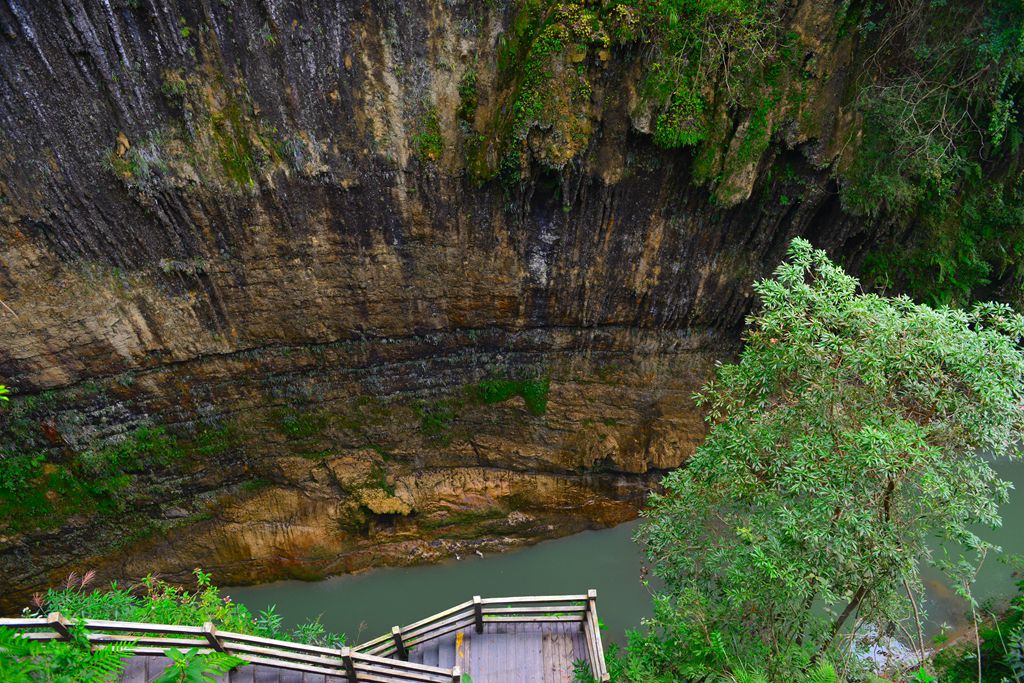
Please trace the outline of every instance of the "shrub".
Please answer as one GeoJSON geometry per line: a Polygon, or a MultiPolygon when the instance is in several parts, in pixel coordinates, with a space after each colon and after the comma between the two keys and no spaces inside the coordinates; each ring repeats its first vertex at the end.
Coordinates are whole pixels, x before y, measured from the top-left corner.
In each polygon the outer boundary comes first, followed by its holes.
{"type": "MultiPolygon", "coordinates": [[[[695,399],[706,408],[711,431],[688,464],[663,479],[665,493],[652,495],[639,536],[667,589],[652,629],[666,634],[637,642],[646,647],[671,646],[664,656],[703,675],[734,675],[739,664],[764,671],[772,680],[789,680],[807,672],[814,661],[848,654],[843,644],[852,623],[893,624],[920,635],[916,606],[921,603],[920,559],[929,560],[935,538],[952,561],[934,562],[961,593],[967,590],[973,568],[991,548],[974,532],[978,524],[999,525],[998,507],[1009,491],[979,452],[1015,457],[1024,427],[1024,318],[1003,304],[980,304],[970,311],[916,305],[908,299],[858,293],[859,283],[804,240],[795,240],[774,278],[754,284],[761,308],[749,319],[745,347],[738,363],[723,365],[695,399]],[[831,618],[817,604],[835,609],[831,618]]],[[[924,661],[923,637],[913,644],[924,661]]]]}

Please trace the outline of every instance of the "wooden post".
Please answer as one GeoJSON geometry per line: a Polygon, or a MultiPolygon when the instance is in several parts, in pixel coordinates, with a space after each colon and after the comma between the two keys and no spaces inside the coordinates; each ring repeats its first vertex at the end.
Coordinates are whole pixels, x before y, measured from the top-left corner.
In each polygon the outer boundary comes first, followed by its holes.
{"type": "Polygon", "coordinates": [[[455,665],[452,670],[452,683],[461,683],[462,678],[460,666],[455,665]]]}
{"type": "Polygon", "coordinates": [[[610,675],[605,669],[605,664],[600,633],[600,625],[597,618],[596,603],[597,593],[596,589],[588,589],[587,596],[587,608],[586,615],[593,617],[591,627],[594,639],[594,648],[597,659],[592,667],[600,683],[605,683],[610,681],[610,675]]]}
{"type": "Polygon", "coordinates": [[[203,626],[203,633],[206,639],[214,650],[220,652],[224,652],[224,646],[217,635],[217,631],[212,622],[205,622],[203,626]]]}
{"type": "Polygon", "coordinates": [[[356,674],[353,657],[351,655],[351,649],[348,647],[341,647],[341,654],[346,672],[346,677],[349,683],[357,683],[357,679],[356,674]]]}
{"type": "Polygon", "coordinates": [[[479,634],[483,632],[483,625],[482,602],[481,596],[473,596],[473,602],[475,622],[475,632],[479,634]]]}
{"type": "Polygon", "coordinates": [[[68,627],[72,624],[58,612],[52,612],[47,617],[47,625],[59,634],[63,640],[70,640],[71,635],[68,627]]]}
{"type": "Polygon", "coordinates": [[[400,626],[394,626],[392,629],[392,637],[396,646],[396,651],[399,658],[404,661],[408,661],[408,652],[404,643],[400,626]]]}

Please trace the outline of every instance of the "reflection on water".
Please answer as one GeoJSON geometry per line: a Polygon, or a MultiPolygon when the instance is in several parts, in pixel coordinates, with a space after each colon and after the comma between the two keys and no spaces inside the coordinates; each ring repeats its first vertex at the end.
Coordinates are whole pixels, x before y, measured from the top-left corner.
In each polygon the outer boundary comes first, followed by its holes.
{"type": "MultiPolygon", "coordinates": [[[[327,629],[347,633],[352,643],[386,633],[394,625],[407,624],[478,595],[495,597],[509,595],[578,593],[597,588],[599,614],[607,626],[606,639],[622,643],[626,629],[636,628],[650,612],[649,594],[640,582],[642,554],[631,538],[637,524],[633,522],[608,530],[586,532],[513,552],[482,558],[472,556],[438,565],[383,569],[311,583],[291,581],[225,590],[234,598],[256,611],[274,605],[290,626],[319,614],[327,629]]],[[[936,633],[944,622],[955,629],[966,624],[966,603],[938,578],[937,572],[926,567],[928,634],[936,633]]],[[[981,531],[983,538],[1003,547],[1005,554],[1024,554],[1024,492],[1011,491],[1011,501],[1001,509],[1004,525],[999,529],[981,531]]],[[[1014,580],[1006,563],[989,557],[973,589],[978,600],[1011,596],[1014,580]]],[[[996,463],[999,475],[1024,487],[1024,461],[996,463]]]]}
{"type": "MultiPolygon", "coordinates": [[[[997,608],[1014,594],[1016,581],[1020,576],[1015,576],[1008,561],[1011,556],[1024,554],[1024,489],[1024,461],[1019,459],[1013,461],[1001,460],[992,465],[1001,478],[1014,483],[1017,488],[1010,492],[1009,501],[999,508],[1003,523],[999,529],[982,528],[975,531],[980,537],[1002,548],[1003,552],[998,556],[988,556],[971,590],[978,602],[992,601],[997,608]]],[[[970,608],[964,599],[958,596],[939,572],[931,567],[925,567],[922,572],[926,590],[925,608],[927,612],[929,635],[939,633],[944,623],[956,631],[970,623],[970,608]]]]}

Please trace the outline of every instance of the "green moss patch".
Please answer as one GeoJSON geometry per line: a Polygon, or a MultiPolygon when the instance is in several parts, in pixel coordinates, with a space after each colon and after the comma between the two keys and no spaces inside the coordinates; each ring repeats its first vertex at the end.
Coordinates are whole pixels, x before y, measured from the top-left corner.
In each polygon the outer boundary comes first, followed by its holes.
{"type": "Polygon", "coordinates": [[[545,378],[518,380],[497,378],[483,380],[475,386],[475,395],[483,404],[493,404],[503,402],[518,396],[522,398],[530,413],[537,416],[543,415],[546,411],[550,386],[549,379],[545,378]]]}

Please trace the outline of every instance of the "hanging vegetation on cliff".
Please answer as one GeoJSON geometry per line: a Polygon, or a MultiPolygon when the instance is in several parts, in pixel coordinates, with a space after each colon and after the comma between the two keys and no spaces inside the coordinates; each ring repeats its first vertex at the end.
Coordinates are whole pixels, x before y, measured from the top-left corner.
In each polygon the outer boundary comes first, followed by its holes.
{"type": "Polygon", "coordinates": [[[757,172],[786,147],[821,144],[825,116],[841,118],[831,148],[811,152],[814,163],[832,168],[845,210],[886,227],[893,240],[876,251],[869,265],[870,277],[925,295],[933,302],[963,303],[1003,282],[1018,284],[1024,274],[1024,212],[1019,178],[1022,131],[1018,116],[1024,78],[1024,8],[1014,1],[952,3],[917,0],[898,4],[847,0],[830,9],[771,0],[631,0],[598,4],[532,0],[516,3],[516,19],[498,57],[506,99],[479,140],[470,145],[469,167],[481,180],[499,175],[514,183],[528,174],[531,161],[559,171],[586,149],[600,113],[591,82],[603,78],[609,59],[640,66],[619,74],[643,74],[627,86],[637,92],[632,120],[661,147],[693,149],[692,181],[707,186],[719,204],[729,207],[749,198],[757,172]],[[844,93],[833,93],[834,69],[853,69],[844,93]],[[854,55],[849,66],[819,63],[843,52],[854,55]]]}

